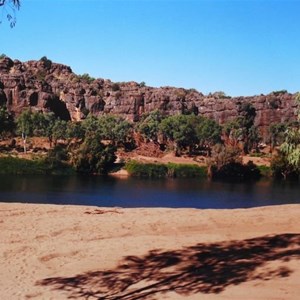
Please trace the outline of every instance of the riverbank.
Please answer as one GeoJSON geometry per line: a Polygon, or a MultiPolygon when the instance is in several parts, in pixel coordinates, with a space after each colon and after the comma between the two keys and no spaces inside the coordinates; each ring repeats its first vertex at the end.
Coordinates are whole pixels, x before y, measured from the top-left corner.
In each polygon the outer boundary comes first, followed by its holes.
{"type": "Polygon", "coordinates": [[[88,294],[92,298],[127,299],[275,299],[298,299],[300,271],[300,205],[289,205],[231,210],[215,210],[144,208],[132,209],[22,204],[0,203],[1,272],[0,277],[0,287],[2,299],[66,299],[70,297],[84,299],[88,294]]]}

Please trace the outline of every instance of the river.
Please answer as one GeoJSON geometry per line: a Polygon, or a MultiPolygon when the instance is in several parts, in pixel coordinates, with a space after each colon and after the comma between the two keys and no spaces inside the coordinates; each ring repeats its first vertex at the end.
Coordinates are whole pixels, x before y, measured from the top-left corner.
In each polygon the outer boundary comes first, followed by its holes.
{"type": "Polygon", "coordinates": [[[110,177],[90,176],[2,176],[0,178],[0,202],[10,202],[89,205],[108,207],[157,207],[190,208],[243,208],[284,204],[300,203],[300,185],[295,182],[274,182],[270,180],[264,179],[255,183],[241,183],[213,182],[203,179],[176,179],[154,180],[129,178],[123,179],[110,177]]]}

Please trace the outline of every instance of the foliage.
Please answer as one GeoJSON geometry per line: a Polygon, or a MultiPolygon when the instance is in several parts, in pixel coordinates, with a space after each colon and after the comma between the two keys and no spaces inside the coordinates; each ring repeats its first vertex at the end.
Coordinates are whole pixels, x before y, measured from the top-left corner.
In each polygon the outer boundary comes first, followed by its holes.
{"type": "Polygon", "coordinates": [[[274,96],[279,96],[279,95],[288,93],[287,90],[277,90],[279,91],[273,91],[272,94],[276,95],[274,96]]]}
{"type": "Polygon", "coordinates": [[[99,128],[99,126],[98,119],[94,116],[90,114],[87,118],[82,121],[82,125],[85,136],[86,137],[94,137],[98,134],[99,128]]]}
{"type": "Polygon", "coordinates": [[[218,144],[213,147],[212,151],[212,155],[210,159],[208,161],[208,165],[210,169],[212,167],[218,170],[219,169],[223,166],[227,164],[234,163],[242,163],[241,152],[239,148],[230,146],[225,147],[224,145],[218,144]]]}
{"type": "Polygon", "coordinates": [[[0,173],[3,174],[45,174],[47,169],[43,162],[40,160],[30,160],[11,157],[0,157],[0,173]]]}
{"type": "Polygon", "coordinates": [[[56,166],[58,165],[50,165],[48,161],[43,159],[30,160],[26,159],[11,157],[0,157],[0,174],[24,175],[52,174],[68,174],[72,172],[72,169],[67,164],[56,166]]]}
{"type": "Polygon", "coordinates": [[[34,131],[35,126],[35,122],[36,120],[33,115],[32,111],[28,109],[26,109],[19,115],[16,121],[17,123],[17,133],[22,135],[23,136],[32,136],[34,131]]]}
{"type": "Polygon", "coordinates": [[[117,83],[113,83],[112,86],[112,91],[119,91],[120,89],[120,85],[117,83]]]}
{"type": "Polygon", "coordinates": [[[125,168],[131,176],[145,178],[165,178],[169,177],[174,178],[185,178],[202,177],[206,177],[206,167],[200,167],[196,165],[182,164],[176,164],[172,163],[164,164],[148,163],[146,164],[137,162],[137,161],[132,160],[126,163],[125,168]]]}
{"type": "Polygon", "coordinates": [[[203,117],[197,119],[200,121],[196,125],[195,132],[196,130],[196,136],[200,145],[200,147],[204,147],[208,150],[208,154],[210,157],[211,151],[211,147],[216,144],[221,142],[221,126],[214,121],[214,120],[203,117]]]}
{"type": "Polygon", "coordinates": [[[285,155],[286,155],[288,163],[293,166],[296,170],[300,170],[300,133],[299,129],[290,129],[286,132],[285,141],[282,145],[281,144],[280,151],[285,155]]]}
{"type": "Polygon", "coordinates": [[[133,147],[134,143],[133,134],[133,128],[132,124],[127,121],[123,118],[118,116],[110,115],[103,115],[98,118],[98,129],[97,129],[99,137],[103,140],[108,140],[115,146],[123,146],[127,149],[133,147]]]}
{"type": "MultiPolygon", "coordinates": [[[[10,23],[10,27],[12,28],[15,26],[16,22],[15,11],[19,9],[20,7],[20,0],[0,0],[0,7],[2,7],[2,15],[4,11],[5,12],[9,23],[10,23]]],[[[0,25],[1,23],[3,21],[0,21],[0,25]]]]}
{"type": "Polygon", "coordinates": [[[90,76],[88,73],[85,73],[81,75],[78,75],[78,78],[88,83],[90,83],[94,81],[95,79],[95,78],[90,76]]]}
{"type": "Polygon", "coordinates": [[[158,110],[155,110],[151,112],[142,116],[137,126],[137,131],[141,133],[145,139],[156,142],[158,141],[159,129],[160,124],[164,117],[163,117],[162,113],[158,110]]]}
{"type": "Polygon", "coordinates": [[[169,176],[167,177],[178,178],[195,178],[206,177],[207,175],[207,168],[205,167],[201,167],[197,165],[193,164],[182,164],[168,163],[167,165],[168,171],[167,175],[169,176]]]}
{"type": "Polygon", "coordinates": [[[258,144],[261,139],[257,127],[253,124],[256,116],[256,111],[252,104],[246,102],[241,104],[240,111],[240,115],[236,118],[225,123],[224,128],[224,133],[228,140],[231,145],[235,147],[241,142],[243,142],[243,149],[244,153],[248,153],[253,149],[257,149],[258,144]]]}
{"type": "Polygon", "coordinates": [[[173,115],[175,116],[170,116],[162,120],[159,127],[160,131],[165,137],[167,139],[175,143],[175,151],[176,155],[180,155],[181,151],[189,146],[190,153],[197,140],[197,138],[195,130],[195,126],[197,122],[197,117],[193,115],[173,115]]]}
{"type": "Polygon", "coordinates": [[[45,56],[44,56],[39,60],[44,63],[43,64],[43,65],[45,69],[50,69],[52,65],[52,61],[45,56]]]}
{"type": "Polygon", "coordinates": [[[8,57],[6,55],[2,53],[0,56],[0,60],[5,59],[3,58],[8,57]]]}
{"type": "Polygon", "coordinates": [[[245,165],[239,162],[230,162],[223,165],[218,169],[214,168],[213,170],[212,177],[214,179],[220,179],[229,181],[234,180],[256,180],[260,178],[261,174],[259,168],[251,161],[245,165]]]}
{"type": "Polygon", "coordinates": [[[145,178],[164,178],[167,176],[168,170],[167,166],[162,164],[156,164],[152,163],[148,164],[143,164],[133,160],[132,160],[127,163],[126,162],[125,168],[131,176],[145,178]]]}
{"type": "Polygon", "coordinates": [[[66,136],[70,139],[83,140],[85,135],[85,131],[83,126],[82,123],[83,122],[75,122],[69,121],[68,123],[67,121],[66,136]]]}
{"type": "Polygon", "coordinates": [[[272,174],[272,170],[270,166],[262,165],[260,165],[256,167],[259,169],[259,170],[262,177],[272,177],[273,173],[272,174]]]}
{"type": "MultiPolygon", "coordinates": [[[[295,127],[293,128],[288,128],[285,135],[285,142],[281,145],[280,149],[281,153],[285,156],[288,163],[294,170],[294,171],[299,172],[300,170],[300,131],[299,127],[295,127]]],[[[296,98],[297,103],[298,101],[298,107],[299,109],[300,101],[300,96],[299,92],[296,98]]],[[[298,120],[300,120],[300,111],[298,111],[298,120]]]]}
{"type": "Polygon", "coordinates": [[[69,167],[68,162],[69,157],[68,153],[64,147],[60,145],[56,145],[55,147],[49,150],[45,159],[45,162],[50,169],[55,169],[59,170],[70,169],[70,165],[69,167]]]}
{"type": "Polygon", "coordinates": [[[272,158],[271,164],[271,168],[272,176],[276,178],[290,179],[294,179],[299,178],[300,174],[300,171],[292,165],[289,162],[286,155],[284,153],[280,152],[276,155],[276,156],[272,158]]]}
{"type": "Polygon", "coordinates": [[[113,145],[105,145],[96,138],[88,137],[76,152],[73,157],[73,164],[77,172],[81,173],[98,174],[106,174],[112,167],[116,157],[115,153],[116,149],[113,145]]]}
{"type": "Polygon", "coordinates": [[[63,120],[56,120],[52,128],[52,135],[54,142],[55,146],[57,144],[58,140],[65,140],[67,136],[67,122],[63,120]]]}
{"type": "MultiPolygon", "coordinates": [[[[221,127],[214,120],[192,114],[190,115],[180,115],[170,116],[162,120],[158,127],[160,132],[164,135],[165,139],[174,143],[175,147],[176,155],[180,155],[181,151],[188,148],[190,154],[194,152],[198,149],[203,149],[207,151],[209,156],[211,152],[211,147],[217,143],[221,142],[221,127]]],[[[144,128],[149,130],[145,123],[144,128]]]]}
{"type": "Polygon", "coordinates": [[[287,129],[287,124],[283,123],[272,123],[269,127],[269,137],[271,148],[272,149],[276,146],[277,146],[283,143],[284,142],[285,134],[285,133],[287,129]]]}

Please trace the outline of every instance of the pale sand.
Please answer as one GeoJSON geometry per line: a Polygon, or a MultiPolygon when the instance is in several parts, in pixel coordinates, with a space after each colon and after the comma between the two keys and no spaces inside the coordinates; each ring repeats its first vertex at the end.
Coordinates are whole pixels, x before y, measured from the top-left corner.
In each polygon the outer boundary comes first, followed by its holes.
{"type": "Polygon", "coordinates": [[[19,204],[0,204],[0,266],[0,299],[112,299],[250,299],[300,299],[300,205],[289,205],[240,210],[155,209],[124,209],[70,206],[19,204]]]}

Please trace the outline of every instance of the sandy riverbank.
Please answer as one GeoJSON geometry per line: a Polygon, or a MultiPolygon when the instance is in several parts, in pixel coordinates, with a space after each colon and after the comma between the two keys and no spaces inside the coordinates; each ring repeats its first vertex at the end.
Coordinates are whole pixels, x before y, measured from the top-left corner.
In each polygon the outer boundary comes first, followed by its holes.
{"type": "Polygon", "coordinates": [[[64,206],[21,204],[0,204],[0,263],[1,267],[0,280],[1,299],[67,299],[71,297],[79,299],[221,299],[299,299],[300,289],[300,205],[289,205],[240,210],[152,209],[118,209],[76,206],[64,206]]]}

